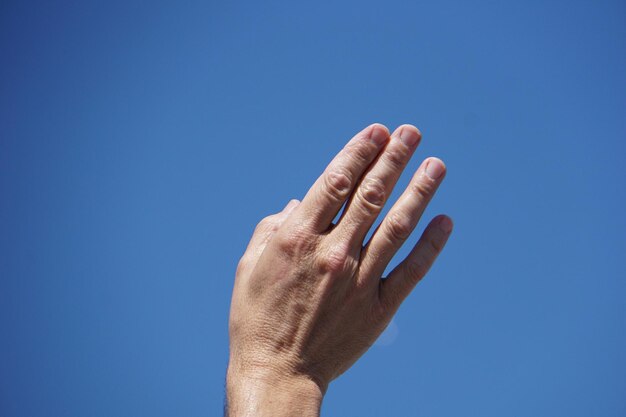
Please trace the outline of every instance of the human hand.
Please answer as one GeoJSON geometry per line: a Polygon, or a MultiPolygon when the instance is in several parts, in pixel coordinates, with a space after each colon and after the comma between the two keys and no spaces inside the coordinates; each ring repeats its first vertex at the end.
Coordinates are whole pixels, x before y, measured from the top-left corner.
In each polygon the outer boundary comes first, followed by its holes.
{"type": "Polygon", "coordinates": [[[445,175],[445,166],[438,158],[428,158],[421,164],[404,192],[395,203],[364,247],[364,240],[421,139],[419,131],[412,125],[401,125],[391,136],[385,126],[375,123],[354,136],[313,185],[300,204],[294,199],[279,213],[267,217],[259,223],[237,268],[230,315],[230,358],[227,376],[227,407],[230,416],[318,415],[322,398],[330,382],[348,369],[374,342],[387,325],[404,299],[424,276],[444,246],[452,230],[452,221],[446,216],[437,216],[429,224],[411,252],[384,280],[380,278],[394,255],[411,233],[445,175]],[[346,206],[338,223],[331,223],[347,200],[346,206]]]}

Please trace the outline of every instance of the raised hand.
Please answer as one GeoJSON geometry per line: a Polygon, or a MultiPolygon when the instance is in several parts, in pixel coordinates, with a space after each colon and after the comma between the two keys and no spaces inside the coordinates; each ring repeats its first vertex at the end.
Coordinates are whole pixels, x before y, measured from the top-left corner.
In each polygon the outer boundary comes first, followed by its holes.
{"type": "Polygon", "coordinates": [[[259,223],[237,268],[230,318],[230,359],[227,377],[227,411],[229,416],[293,416],[318,415],[322,399],[330,382],[348,369],[374,342],[387,325],[402,302],[427,272],[444,246],[452,230],[452,220],[443,215],[434,218],[407,257],[384,279],[382,274],[394,255],[415,228],[423,212],[446,174],[444,163],[436,158],[428,158],[421,164],[403,193],[386,215],[368,242],[364,241],[421,139],[419,131],[412,125],[399,126],[391,136],[385,125],[373,124],[354,136],[315,182],[301,202],[293,200],[279,213],[266,217],[259,223]],[[336,224],[331,223],[345,203],[344,211],[336,224]]]}

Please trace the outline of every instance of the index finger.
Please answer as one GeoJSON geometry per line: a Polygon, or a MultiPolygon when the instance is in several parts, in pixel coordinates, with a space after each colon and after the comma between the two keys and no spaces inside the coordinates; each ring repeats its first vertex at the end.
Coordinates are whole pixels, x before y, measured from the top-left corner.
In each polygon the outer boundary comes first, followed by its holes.
{"type": "Polygon", "coordinates": [[[293,220],[310,225],[313,231],[320,233],[326,231],[344,203],[351,194],[355,186],[367,168],[381,151],[389,140],[390,132],[383,124],[374,123],[355,135],[335,157],[309,190],[299,206],[293,220]]]}

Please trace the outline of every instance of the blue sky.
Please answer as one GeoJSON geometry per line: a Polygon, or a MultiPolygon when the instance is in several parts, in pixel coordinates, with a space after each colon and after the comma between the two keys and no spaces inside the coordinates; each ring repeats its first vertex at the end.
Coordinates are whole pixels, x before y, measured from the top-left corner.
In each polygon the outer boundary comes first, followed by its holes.
{"type": "Polygon", "coordinates": [[[350,370],[331,385],[322,410],[325,416],[626,416],[626,186],[626,5],[620,1],[254,2],[122,2],[3,2],[0,6],[0,358],[0,414],[4,416],[211,416],[221,414],[227,353],[227,319],[234,269],[256,222],[304,193],[337,151],[357,131],[375,121],[393,127],[413,122],[423,132],[423,142],[393,195],[398,195],[422,159],[433,154],[445,160],[449,173],[425,216],[447,213],[455,219],[455,231],[436,266],[400,309],[391,331],[350,370]]]}

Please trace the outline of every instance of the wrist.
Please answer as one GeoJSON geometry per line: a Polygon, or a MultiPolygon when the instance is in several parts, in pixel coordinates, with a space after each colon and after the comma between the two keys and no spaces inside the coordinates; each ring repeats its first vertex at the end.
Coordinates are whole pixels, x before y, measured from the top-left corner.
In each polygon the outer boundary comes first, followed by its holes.
{"type": "Polygon", "coordinates": [[[226,417],[270,416],[274,417],[291,416],[319,416],[325,388],[320,387],[315,381],[304,376],[288,375],[282,375],[270,370],[264,369],[249,370],[245,371],[238,369],[231,364],[228,369],[226,383],[226,417]]]}

